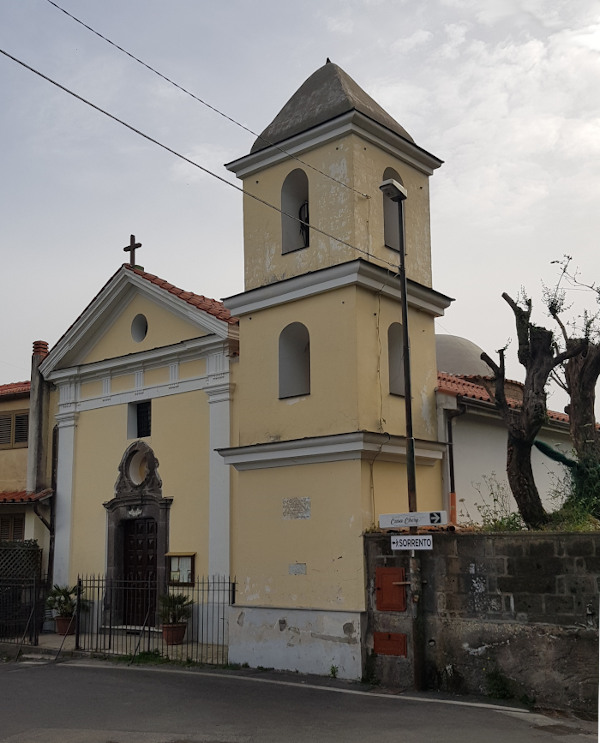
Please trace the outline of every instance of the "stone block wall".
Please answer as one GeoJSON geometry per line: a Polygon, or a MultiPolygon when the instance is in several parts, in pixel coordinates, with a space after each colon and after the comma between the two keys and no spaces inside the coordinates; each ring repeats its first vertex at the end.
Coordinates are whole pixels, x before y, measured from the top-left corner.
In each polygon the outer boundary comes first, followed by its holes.
{"type": "MultiPolygon", "coordinates": [[[[422,591],[419,601],[422,622],[425,681],[428,687],[460,692],[482,694],[528,702],[538,706],[589,712],[597,709],[598,661],[598,610],[600,575],[600,534],[553,534],[531,533],[492,534],[439,532],[434,535],[433,550],[420,552],[422,591]]],[[[375,604],[374,577],[376,565],[400,566],[409,567],[408,552],[391,552],[389,536],[374,534],[365,536],[369,583],[368,631],[366,664],[384,681],[407,689],[413,680],[412,649],[414,603],[410,595],[405,613],[378,612],[375,604]],[[374,631],[407,632],[409,653],[405,659],[369,654],[374,631]]]]}

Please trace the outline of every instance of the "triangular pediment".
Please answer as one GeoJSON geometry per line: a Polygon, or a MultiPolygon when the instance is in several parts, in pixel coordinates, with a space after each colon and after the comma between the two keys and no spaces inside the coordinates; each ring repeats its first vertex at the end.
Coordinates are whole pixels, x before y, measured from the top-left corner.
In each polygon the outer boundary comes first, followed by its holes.
{"type": "Polygon", "coordinates": [[[124,265],[111,278],[50,351],[40,368],[45,378],[54,371],[142,353],[148,353],[178,344],[184,344],[203,337],[211,337],[216,341],[226,342],[237,338],[237,322],[221,303],[180,289],[142,270],[124,265]]]}

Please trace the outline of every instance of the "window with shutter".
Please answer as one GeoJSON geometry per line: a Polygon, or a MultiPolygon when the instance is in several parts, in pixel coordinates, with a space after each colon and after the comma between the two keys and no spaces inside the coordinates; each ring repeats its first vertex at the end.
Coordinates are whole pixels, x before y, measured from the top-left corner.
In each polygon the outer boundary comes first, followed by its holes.
{"type": "Polygon", "coordinates": [[[14,444],[20,444],[27,443],[28,439],[28,413],[23,413],[19,414],[15,414],[14,439],[14,444]]]}
{"type": "Polygon", "coordinates": [[[0,516],[0,541],[9,541],[9,536],[11,532],[11,525],[9,517],[0,516]]]}
{"type": "Polygon", "coordinates": [[[6,515],[0,516],[0,541],[23,541],[25,533],[25,514],[10,514],[6,515]]]}
{"type": "Polygon", "coordinates": [[[28,440],[28,411],[16,411],[14,412],[0,414],[0,448],[4,449],[11,448],[23,447],[27,446],[28,440]]]}
{"type": "Polygon", "coordinates": [[[0,445],[5,446],[10,446],[11,442],[12,422],[12,415],[0,415],[0,445]]]}

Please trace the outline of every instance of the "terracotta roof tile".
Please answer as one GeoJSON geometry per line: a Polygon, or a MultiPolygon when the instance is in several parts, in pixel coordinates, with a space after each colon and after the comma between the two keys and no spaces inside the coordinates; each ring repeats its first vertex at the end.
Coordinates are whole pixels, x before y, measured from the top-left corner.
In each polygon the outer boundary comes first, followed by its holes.
{"type": "MultiPolygon", "coordinates": [[[[493,405],[493,402],[485,387],[480,383],[478,383],[481,378],[462,375],[454,375],[444,372],[438,372],[438,390],[444,392],[469,399],[482,401],[493,405]]],[[[568,423],[569,418],[566,414],[555,411],[547,410],[548,416],[553,421],[568,423]]],[[[507,395],[507,401],[510,407],[517,408],[521,406],[522,401],[513,396],[507,395]]],[[[516,387],[522,389],[523,384],[516,382],[507,380],[507,384],[512,388],[516,387]]],[[[486,377],[491,383],[492,377],[486,377]]]]}
{"type": "Polygon", "coordinates": [[[16,491],[6,491],[0,492],[0,504],[10,504],[31,503],[39,501],[49,496],[53,495],[53,490],[48,488],[36,493],[29,493],[24,490],[16,491]]]}
{"type": "Polygon", "coordinates": [[[0,385],[0,396],[6,396],[24,394],[30,394],[30,381],[24,381],[22,382],[17,382],[0,385]]]}
{"type": "Polygon", "coordinates": [[[190,291],[181,289],[166,281],[137,267],[133,267],[128,264],[124,264],[124,268],[129,270],[153,284],[176,296],[186,302],[229,324],[238,324],[238,318],[231,315],[230,311],[220,301],[196,294],[190,291]]]}

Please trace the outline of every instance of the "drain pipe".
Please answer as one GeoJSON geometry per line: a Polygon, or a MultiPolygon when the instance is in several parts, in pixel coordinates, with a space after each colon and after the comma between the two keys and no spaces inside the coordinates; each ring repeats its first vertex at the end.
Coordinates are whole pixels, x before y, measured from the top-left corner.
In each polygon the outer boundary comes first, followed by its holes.
{"type": "Polygon", "coordinates": [[[41,494],[40,499],[33,502],[33,510],[35,514],[49,531],[49,543],[47,577],[50,585],[52,585],[52,578],[54,543],[55,482],[51,483],[53,490],[49,490],[46,476],[48,439],[49,397],[49,389],[40,371],[40,366],[49,353],[49,347],[46,341],[38,340],[33,343],[30,389],[26,491],[30,494],[41,494]],[[50,501],[50,515],[48,520],[39,510],[39,504],[48,500],[50,501]]]}
{"type": "Polygon", "coordinates": [[[456,496],[455,473],[454,454],[453,449],[454,445],[453,432],[453,420],[458,417],[463,416],[466,412],[466,405],[463,403],[458,403],[457,410],[447,410],[446,424],[447,428],[447,444],[449,471],[449,523],[456,525],[457,514],[456,511],[456,496]]]}

